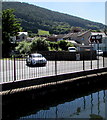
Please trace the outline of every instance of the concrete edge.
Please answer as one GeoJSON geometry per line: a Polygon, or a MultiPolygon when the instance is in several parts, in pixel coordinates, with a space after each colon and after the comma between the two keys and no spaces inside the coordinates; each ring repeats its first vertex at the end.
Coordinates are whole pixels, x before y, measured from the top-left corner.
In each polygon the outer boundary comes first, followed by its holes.
{"type": "Polygon", "coordinates": [[[86,79],[89,79],[88,83],[89,81],[94,82],[96,81],[92,81],[94,80],[91,78],[96,78],[97,77],[98,78],[103,76],[107,76],[107,72],[100,72],[102,73],[88,75],[86,76],[82,76],[70,79],[66,80],[59,81],[55,82],[47,83],[44,84],[31,86],[22,88],[18,88],[10,90],[8,90],[0,92],[0,95],[5,96],[10,95],[11,93],[11,95],[19,93],[24,92],[35,90],[41,89],[54,86],[62,85],[66,84],[73,83],[79,84],[80,82],[84,82],[84,79],[86,82],[86,79]]]}

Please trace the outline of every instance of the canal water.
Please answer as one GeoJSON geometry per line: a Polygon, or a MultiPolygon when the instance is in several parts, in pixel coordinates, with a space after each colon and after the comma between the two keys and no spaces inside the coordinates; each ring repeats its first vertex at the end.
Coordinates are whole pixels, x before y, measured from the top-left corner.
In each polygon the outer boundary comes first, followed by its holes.
{"type": "MultiPolygon", "coordinates": [[[[51,104],[45,107],[41,108],[37,110],[37,108],[38,107],[34,106],[35,109],[31,112],[31,111],[26,115],[24,115],[18,118],[17,120],[22,120],[44,118],[67,118],[90,118],[106,118],[106,120],[107,120],[107,96],[107,90],[105,89],[97,89],[97,91],[88,91],[87,94],[83,95],[78,95],[80,96],[74,97],[72,99],[72,93],[71,96],[68,98],[64,98],[64,100],[62,101],[55,101],[58,103],[54,104],[51,103],[51,104]]],[[[30,108],[25,108],[28,109],[30,108]]]]}

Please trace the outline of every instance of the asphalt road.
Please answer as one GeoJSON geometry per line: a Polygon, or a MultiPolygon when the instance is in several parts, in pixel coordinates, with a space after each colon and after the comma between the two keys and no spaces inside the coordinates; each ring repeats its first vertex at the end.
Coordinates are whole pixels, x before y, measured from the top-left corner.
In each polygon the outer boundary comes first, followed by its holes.
{"type": "Polygon", "coordinates": [[[59,74],[75,72],[84,70],[95,69],[105,67],[107,67],[107,58],[99,57],[99,60],[94,60],[90,61],[92,60],[82,61],[55,61],[57,62],[53,61],[48,61],[46,66],[44,67],[29,67],[26,65],[26,61],[24,60],[19,59],[15,61],[15,66],[14,64],[14,60],[11,59],[0,60],[0,83],[12,81],[17,80],[27,79],[32,78],[36,78],[45,76],[49,76],[59,74]]]}

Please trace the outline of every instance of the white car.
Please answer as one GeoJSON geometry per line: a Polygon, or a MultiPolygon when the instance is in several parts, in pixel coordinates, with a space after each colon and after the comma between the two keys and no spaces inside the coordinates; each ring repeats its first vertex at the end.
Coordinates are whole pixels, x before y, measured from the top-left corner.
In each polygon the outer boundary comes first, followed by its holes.
{"type": "Polygon", "coordinates": [[[68,47],[68,51],[71,52],[76,52],[76,48],[74,47],[68,47]]]}
{"type": "Polygon", "coordinates": [[[42,56],[42,54],[35,53],[33,54],[28,55],[27,60],[26,58],[26,62],[27,66],[44,66],[48,63],[47,62],[46,58],[42,56]]]}
{"type": "Polygon", "coordinates": [[[101,50],[96,50],[96,54],[99,56],[103,56],[103,51],[101,50]]]}

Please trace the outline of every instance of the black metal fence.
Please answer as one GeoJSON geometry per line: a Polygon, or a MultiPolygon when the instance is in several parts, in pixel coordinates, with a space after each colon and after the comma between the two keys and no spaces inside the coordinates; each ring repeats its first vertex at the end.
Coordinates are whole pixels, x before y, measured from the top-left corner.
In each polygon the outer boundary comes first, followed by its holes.
{"type": "Polygon", "coordinates": [[[33,78],[37,78],[47,76],[54,76],[54,75],[70,73],[80,71],[84,71],[93,69],[97,69],[105,67],[107,67],[107,57],[103,56],[96,56],[96,54],[94,51],[93,53],[89,51],[83,52],[69,53],[71,52],[60,52],[56,51],[52,52],[39,52],[41,51],[37,52],[40,53],[47,58],[47,62],[46,66],[42,66],[30,67],[26,65],[26,57],[16,57],[6,58],[0,59],[0,83],[9,82],[9,81],[24,80],[33,78]]]}

